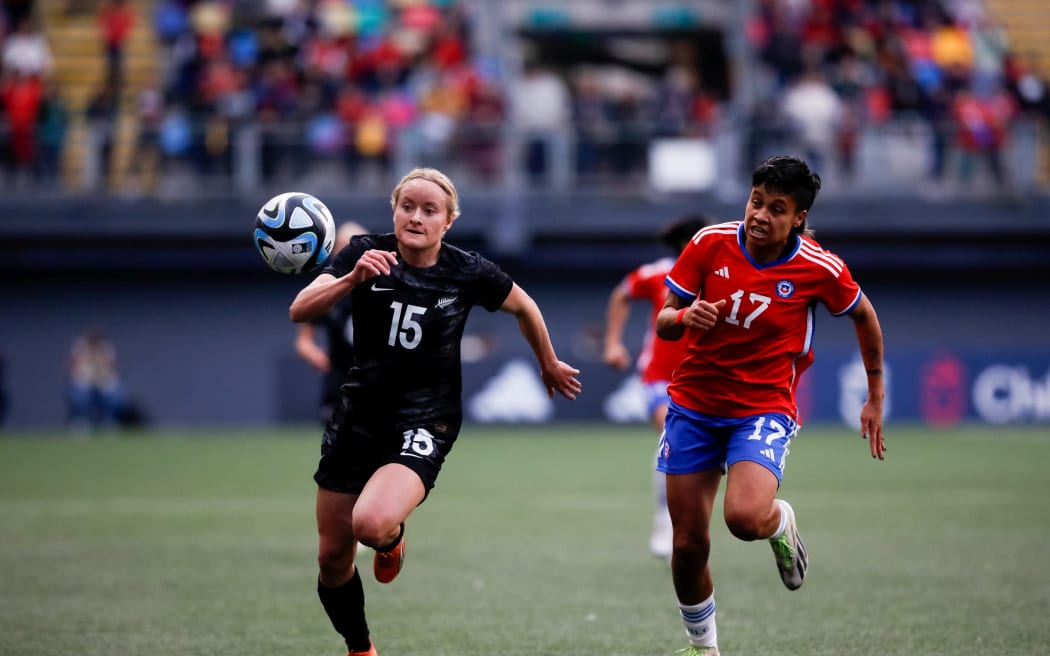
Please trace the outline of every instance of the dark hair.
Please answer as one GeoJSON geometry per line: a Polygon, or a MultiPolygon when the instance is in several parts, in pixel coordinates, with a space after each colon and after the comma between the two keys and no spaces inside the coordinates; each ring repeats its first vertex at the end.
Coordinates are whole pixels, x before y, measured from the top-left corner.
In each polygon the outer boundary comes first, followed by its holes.
{"type": "Polygon", "coordinates": [[[683,217],[663,228],[658,235],[659,242],[678,252],[682,251],[690,239],[701,229],[713,223],[709,218],[700,214],[691,214],[683,217]]]}
{"type": "MultiPolygon", "coordinates": [[[[752,177],[752,188],[764,188],[771,192],[788,195],[795,201],[797,211],[810,210],[821,186],[821,180],[818,174],[811,171],[805,161],[792,156],[773,156],[761,163],[754,171],[752,177]]],[[[795,234],[806,231],[806,223],[804,220],[801,225],[792,230],[795,234]]]]}

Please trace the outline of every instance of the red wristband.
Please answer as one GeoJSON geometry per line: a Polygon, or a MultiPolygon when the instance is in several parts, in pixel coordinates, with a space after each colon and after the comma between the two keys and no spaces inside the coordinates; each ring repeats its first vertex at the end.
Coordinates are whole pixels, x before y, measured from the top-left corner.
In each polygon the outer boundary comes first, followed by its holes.
{"type": "Polygon", "coordinates": [[[689,308],[682,308],[677,311],[675,318],[675,324],[684,324],[684,315],[689,308]]]}

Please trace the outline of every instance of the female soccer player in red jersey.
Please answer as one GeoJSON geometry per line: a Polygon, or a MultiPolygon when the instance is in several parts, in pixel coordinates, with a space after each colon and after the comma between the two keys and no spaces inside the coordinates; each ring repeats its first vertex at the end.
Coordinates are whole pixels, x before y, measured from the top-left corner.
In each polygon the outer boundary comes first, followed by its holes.
{"type": "Polygon", "coordinates": [[[768,159],[756,168],[743,220],[715,225],[701,230],[686,247],[665,280],[670,292],[657,317],[657,334],[665,340],[687,339],[686,354],[669,383],[670,403],[660,447],[658,469],[666,474],[668,503],[673,525],[672,577],[693,656],[718,655],[713,581],[709,566],[711,512],[722,477],[726,476],[724,519],[733,535],[743,540],[769,539],[784,585],[793,591],[802,585],[808,560],[791,505],[776,497],[790,443],[801,423],[794,396],[800,374],[811,364],[815,304],[821,303],[834,315],[852,318],[868,380],[868,397],[861,411],[861,436],[868,440],[872,457],[882,460],[886,449],[882,430],[883,378],[883,338],[875,310],[841,259],[825,250],[807,234],[806,217],[820,187],[820,179],[801,159],[780,156],[768,159]]]}

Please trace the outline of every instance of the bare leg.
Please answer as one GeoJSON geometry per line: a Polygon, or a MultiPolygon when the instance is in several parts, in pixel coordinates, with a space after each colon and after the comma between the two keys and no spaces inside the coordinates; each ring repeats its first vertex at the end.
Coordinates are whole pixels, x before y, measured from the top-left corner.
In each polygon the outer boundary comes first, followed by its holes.
{"type": "Polygon", "coordinates": [[[352,532],[360,542],[370,547],[377,548],[388,545],[398,538],[402,525],[410,514],[425,498],[425,487],[417,474],[403,465],[392,463],[382,467],[372,475],[358,499],[353,514],[352,532]]]}
{"type": "Polygon", "coordinates": [[[670,474],[666,476],[668,505],[673,525],[674,537],[672,561],[672,576],[679,603],[690,605],[697,604],[711,596],[713,592],[713,579],[708,565],[710,553],[710,525],[713,506],[722,476],[720,469],[688,474],[670,474]]]}
{"type": "Polygon", "coordinates": [[[320,573],[319,580],[324,587],[335,588],[347,582],[354,573],[354,561],[357,543],[352,526],[352,519],[355,505],[358,499],[357,495],[337,493],[319,488],[317,492],[316,515],[319,538],[318,560],[320,573]]]}
{"type": "Polygon", "coordinates": [[[780,483],[774,474],[765,467],[755,462],[747,461],[740,461],[731,466],[728,473],[724,503],[724,514],[726,525],[734,536],[742,540],[749,541],[769,538],[775,533],[780,521],[780,511],[774,500],[780,483]]]}

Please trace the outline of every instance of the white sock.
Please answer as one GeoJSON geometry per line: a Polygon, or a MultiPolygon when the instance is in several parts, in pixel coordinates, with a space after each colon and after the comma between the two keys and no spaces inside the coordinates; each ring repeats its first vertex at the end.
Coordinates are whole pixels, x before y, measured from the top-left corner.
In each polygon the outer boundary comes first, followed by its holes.
{"type": "Polygon", "coordinates": [[[666,490],[666,474],[657,470],[654,462],[652,481],[652,485],[655,503],[654,514],[654,534],[658,531],[669,536],[671,533],[671,522],[667,505],[666,490]]]}
{"type": "Polygon", "coordinates": [[[666,475],[657,469],[659,458],[659,448],[654,456],[653,471],[651,482],[657,511],[666,513],[667,509],[666,488],[666,475]]]}
{"type": "Polygon", "coordinates": [[[717,647],[717,636],[715,618],[716,606],[713,593],[710,597],[696,605],[679,604],[680,613],[691,644],[696,646],[709,647],[717,647]]]}
{"type": "Polygon", "coordinates": [[[774,534],[769,538],[771,539],[782,536],[785,530],[787,522],[787,514],[784,510],[782,501],[778,499],[774,500],[780,512],[779,524],[774,534]]]}

